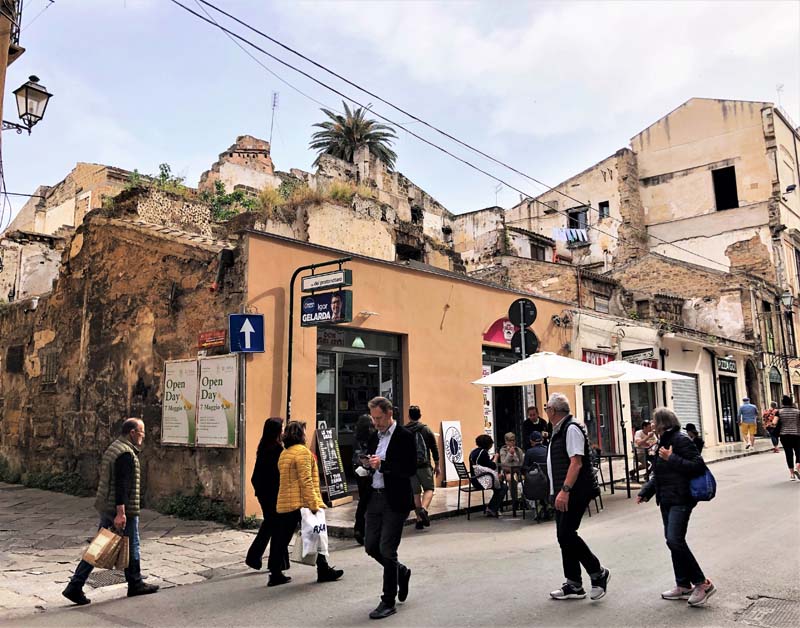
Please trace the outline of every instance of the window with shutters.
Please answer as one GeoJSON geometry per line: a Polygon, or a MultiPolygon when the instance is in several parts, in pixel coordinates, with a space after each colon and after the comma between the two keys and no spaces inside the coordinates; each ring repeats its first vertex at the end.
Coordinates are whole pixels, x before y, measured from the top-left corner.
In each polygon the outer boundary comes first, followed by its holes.
{"type": "Polygon", "coordinates": [[[49,350],[40,353],[41,369],[41,384],[45,385],[57,383],[58,377],[58,352],[54,350],[49,350]]]}

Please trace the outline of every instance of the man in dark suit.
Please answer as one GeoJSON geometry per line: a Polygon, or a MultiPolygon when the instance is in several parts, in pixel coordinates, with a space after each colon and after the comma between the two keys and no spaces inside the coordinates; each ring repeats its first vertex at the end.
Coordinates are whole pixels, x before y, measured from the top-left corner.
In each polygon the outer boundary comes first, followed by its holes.
{"type": "Polygon", "coordinates": [[[397,552],[401,539],[404,524],[414,506],[411,479],[416,473],[416,446],[414,436],[394,420],[394,412],[391,402],[383,397],[377,397],[368,402],[368,406],[377,431],[370,439],[368,445],[369,465],[373,471],[370,495],[366,515],[365,551],[383,566],[383,594],[378,607],[369,613],[370,619],[381,619],[396,613],[395,598],[402,602],[407,598],[411,573],[411,569],[399,562],[397,552]]]}

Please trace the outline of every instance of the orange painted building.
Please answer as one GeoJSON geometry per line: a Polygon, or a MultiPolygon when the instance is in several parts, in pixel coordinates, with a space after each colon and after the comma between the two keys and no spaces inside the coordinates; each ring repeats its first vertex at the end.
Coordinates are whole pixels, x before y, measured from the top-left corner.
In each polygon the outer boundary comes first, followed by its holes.
{"type": "MultiPolygon", "coordinates": [[[[245,233],[247,261],[247,304],[250,312],[264,314],[266,353],[245,356],[244,443],[245,515],[260,512],[249,482],[265,417],[286,417],[289,298],[290,279],[296,268],[352,256],[344,267],[352,271],[352,323],[305,328],[300,325],[301,277],[312,273],[302,272],[295,285],[291,419],[307,421],[310,446],[318,420],[337,429],[343,466],[350,473],[354,424],[358,416],[368,412],[366,402],[378,393],[391,398],[405,418],[409,404],[421,406],[423,422],[439,433],[441,421],[460,421],[465,451],[472,449],[475,437],[485,431],[497,437],[521,424],[525,406],[532,398],[532,389],[524,401],[522,388],[494,389],[485,400],[483,388],[470,384],[487,370],[494,371],[516,360],[508,344],[495,333],[489,342],[483,337],[505,317],[512,302],[523,295],[445,271],[371,259],[258,232],[245,233]],[[492,405],[487,421],[484,407],[492,405]]],[[[540,342],[540,350],[559,352],[564,342],[551,317],[562,313],[567,304],[533,298],[539,313],[532,327],[540,342]]],[[[543,405],[543,392],[534,386],[540,410],[543,405]]],[[[562,391],[574,400],[573,387],[562,391]]],[[[335,265],[316,272],[337,270],[335,265]]]]}

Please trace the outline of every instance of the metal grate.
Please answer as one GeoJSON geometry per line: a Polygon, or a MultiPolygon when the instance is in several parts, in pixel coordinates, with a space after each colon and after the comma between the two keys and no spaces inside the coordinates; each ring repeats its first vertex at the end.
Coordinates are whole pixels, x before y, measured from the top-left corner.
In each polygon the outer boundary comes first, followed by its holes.
{"type": "Polygon", "coordinates": [[[41,384],[55,384],[58,379],[58,352],[51,350],[40,353],[41,365],[41,384]]]}
{"type": "Polygon", "coordinates": [[[800,602],[789,600],[765,597],[760,597],[746,610],[742,614],[739,620],[746,624],[763,628],[794,628],[800,624],[800,602]]]}
{"type": "Polygon", "coordinates": [[[125,576],[123,571],[113,570],[95,570],[90,575],[87,581],[88,584],[94,588],[99,588],[116,584],[124,583],[126,581],[125,576]]]}

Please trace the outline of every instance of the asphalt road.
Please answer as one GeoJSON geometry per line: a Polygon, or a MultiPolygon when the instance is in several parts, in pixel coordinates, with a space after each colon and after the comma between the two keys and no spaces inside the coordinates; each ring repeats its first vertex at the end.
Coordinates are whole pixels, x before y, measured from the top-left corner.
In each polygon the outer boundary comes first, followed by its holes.
{"type": "MultiPolygon", "coordinates": [[[[713,502],[698,505],[690,524],[689,542],[703,568],[719,590],[704,608],[689,608],[685,603],[661,601],[659,593],[673,584],[670,558],[663,539],[660,516],[654,503],[638,505],[620,495],[606,499],[606,510],[584,521],[581,533],[612,574],[608,595],[602,601],[551,601],[547,593],[563,582],[554,525],[517,520],[460,519],[438,522],[422,534],[408,527],[400,549],[401,560],[413,569],[410,597],[395,616],[382,621],[382,625],[401,626],[742,626],[736,619],[759,596],[794,600],[800,609],[800,482],[788,482],[782,455],[763,454],[712,465],[720,491],[713,502]]],[[[314,568],[292,565],[293,583],[268,590],[265,574],[255,572],[167,590],[148,597],[100,602],[84,607],[67,607],[6,623],[11,626],[347,626],[369,624],[367,613],[379,603],[381,569],[355,545],[348,545],[333,554],[332,562],[346,571],[340,582],[316,585],[314,568]]]]}

